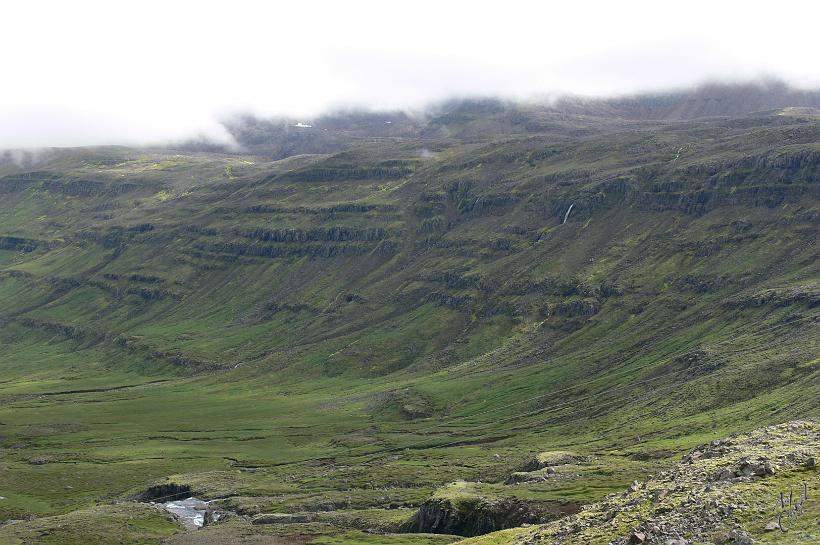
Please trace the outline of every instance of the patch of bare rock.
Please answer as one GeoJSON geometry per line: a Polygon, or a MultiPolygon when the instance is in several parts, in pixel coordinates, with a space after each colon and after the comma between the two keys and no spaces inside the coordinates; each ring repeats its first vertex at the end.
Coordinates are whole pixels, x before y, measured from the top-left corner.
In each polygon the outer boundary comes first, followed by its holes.
{"type": "Polygon", "coordinates": [[[752,545],[761,533],[782,532],[778,517],[792,522],[810,507],[806,502],[820,502],[820,474],[817,470],[817,455],[820,450],[820,423],[814,420],[802,420],[764,428],[701,445],[685,456],[682,462],[643,483],[633,482],[626,492],[609,495],[601,501],[584,508],[578,513],[516,537],[516,545],[580,543],[619,545],[688,545],[706,543],[722,545],[752,545]],[[781,486],[789,488],[785,497],[778,497],[777,491],[781,486]]]}

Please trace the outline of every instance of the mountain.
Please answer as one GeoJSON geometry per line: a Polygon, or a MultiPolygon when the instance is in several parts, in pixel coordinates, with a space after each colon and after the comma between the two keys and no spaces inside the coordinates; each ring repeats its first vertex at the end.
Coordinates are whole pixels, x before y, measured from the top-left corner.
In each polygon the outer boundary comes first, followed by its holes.
{"type": "MultiPolygon", "coordinates": [[[[710,83],[691,89],[606,98],[560,97],[555,100],[520,103],[494,98],[471,98],[447,100],[411,114],[401,111],[376,112],[359,110],[337,111],[309,120],[282,118],[267,119],[245,114],[226,119],[222,124],[241,150],[279,159],[294,155],[338,152],[350,146],[372,138],[469,138],[481,141],[493,136],[520,134],[548,134],[578,135],[606,130],[623,131],[633,122],[651,122],[650,130],[663,121],[692,121],[705,118],[736,118],[755,114],[768,115],[785,108],[803,108],[808,113],[820,109],[820,91],[795,89],[776,79],[759,83],[733,84],[710,83]]],[[[232,148],[207,142],[193,141],[180,145],[184,150],[230,152],[232,148]]]]}
{"type": "Polygon", "coordinates": [[[593,105],[629,119],[656,120],[692,120],[700,118],[727,117],[735,117],[792,107],[820,109],[820,91],[796,89],[776,80],[760,83],[732,84],[709,83],[691,90],[687,90],[582,102],[582,106],[589,107],[593,105]]]}
{"type": "Polygon", "coordinates": [[[422,114],[341,112],[311,120],[236,119],[229,125],[239,151],[192,145],[163,148],[96,147],[7,154],[0,164],[0,469],[0,521],[0,543],[40,542],[156,543],[166,537],[174,543],[448,543],[462,535],[560,519],[673,465],[695,446],[720,437],[817,414],[820,397],[817,313],[820,296],[816,241],[820,219],[820,118],[816,93],[768,85],[706,88],[660,96],[529,104],[483,99],[448,101],[422,114]],[[189,496],[210,499],[222,522],[186,535],[159,509],[144,504],[189,496]],[[493,505],[465,523],[421,516],[432,504],[493,505]]]}

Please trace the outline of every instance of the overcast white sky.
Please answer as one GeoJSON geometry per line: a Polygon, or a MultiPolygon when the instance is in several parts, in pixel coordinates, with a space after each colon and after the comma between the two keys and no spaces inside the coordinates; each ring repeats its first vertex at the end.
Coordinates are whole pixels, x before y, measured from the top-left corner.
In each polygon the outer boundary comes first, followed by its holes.
{"type": "Polygon", "coordinates": [[[523,98],[556,93],[606,95],[690,85],[709,79],[742,79],[771,75],[803,87],[820,87],[820,2],[783,0],[775,2],[700,0],[662,1],[457,1],[453,0],[228,1],[219,2],[74,0],[66,1],[9,0],[0,5],[0,148],[115,143],[143,143],[180,138],[200,132],[218,136],[220,117],[238,111],[308,117],[322,110],[338,106],[415,107],[453,95],[495,94],[523,98]]]}

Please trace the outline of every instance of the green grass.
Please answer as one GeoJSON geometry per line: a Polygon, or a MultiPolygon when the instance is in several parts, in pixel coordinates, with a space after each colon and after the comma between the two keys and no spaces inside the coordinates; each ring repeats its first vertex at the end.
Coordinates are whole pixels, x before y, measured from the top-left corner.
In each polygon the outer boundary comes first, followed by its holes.
{"type": "Polygon", "coordinates": [[[0,527],[0,545],[84,545],[90,543],[102,545],[112,545],[124,543],[136,545],[154,545],[161,539],[178,533],[181,529],[165,515],[156,509],[133,503],[101,506],[52,517],[47,517],[26,523],[18,521],[0,527]]]}

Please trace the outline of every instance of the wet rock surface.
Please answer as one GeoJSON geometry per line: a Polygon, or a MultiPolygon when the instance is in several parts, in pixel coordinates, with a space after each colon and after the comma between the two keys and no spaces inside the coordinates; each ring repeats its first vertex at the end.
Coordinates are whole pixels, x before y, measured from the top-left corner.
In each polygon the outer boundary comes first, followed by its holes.
{"type": "Polygon", "coordinates": [[[193,497],[190,497],[185,499],[165,502],[162,504],[166,511],[172,514],[188,529],[193,529],[201,527],[205,525],[208,506],[206,502],[193,497]]]}

